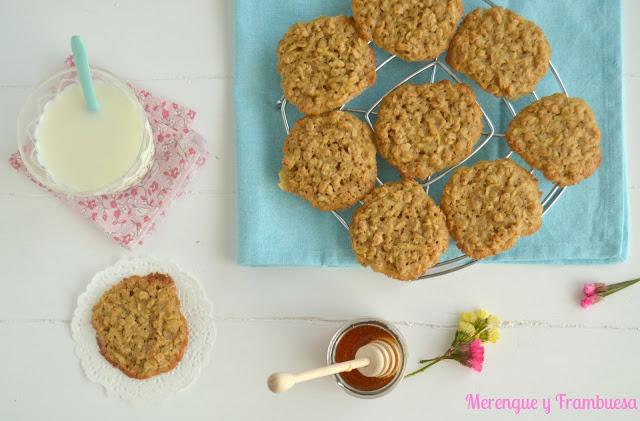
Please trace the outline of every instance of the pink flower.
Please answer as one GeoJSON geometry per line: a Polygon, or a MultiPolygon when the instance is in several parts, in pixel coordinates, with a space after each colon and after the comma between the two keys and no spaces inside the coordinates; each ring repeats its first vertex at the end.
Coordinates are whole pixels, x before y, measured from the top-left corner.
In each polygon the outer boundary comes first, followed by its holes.
{"type": "Polygon", "coordinates": [[[187,118],[191,120],[193,120],[195,118],[196,114],[194,110],[189,109],[186,114],[187,118]]]}
{"type": "Polygon", "coordinates": [[[586,297],[593,295],[596,293],[596,284],[592,283],[588,283],[583,285],[583,292],[586,297]]]}
{"type": "Polygon", "coordinates": [[[451,358],[456,360],[462,364],[471,368],[478,372],[481,372],[484,360],[484,347],[482,344],[481,340],[477,338],[470,342],[462,343],[452,353],[451,358]]]}
{"type": "Polygon", "coordinates": [[[595,283],[588,283],[583,285],[583,297],[580,303],[581,307],[585,309],[602,300],[607,296],[640,282],[640,278],[613,284],[595,283]]]}
{"type": "Polygon", "coordinates": [[[599,301],[603,296],[602,294],[607,290],[607,285],[600,283],[587,283],[583,285],[583,297],[580,303],[581,307],[585,309],[589,307],[599,301]]]}
{"type": "Polygon", "coordinates": [[[174,167],[169,171],[165,171],[164,173],[165,175],[175,179],[176,178],[178,177],[180,173],[178,168],[174,167]]]}
{"type": "Polygon", "coordinates": [[[467,363],[471,367],[476,371],[481,372],[484,360],[484,347],[480,339],[476,339],[470,343],[470,348],[469,346],[471,356],[467,363]]]}
{"type": "Polygon", "coordinates": [[[587,308],[596,303],[598,299],[598,296],[594,295],[588,295],[583,298],[580,303],[581,307],[586,309],[587,308]]]}
{"type": "Polygon", "coordinates": [[[21,165],[17,157],[13,156],[10,159],[10,164],[14,169],[19,170],[21,167],[21,165]]]}

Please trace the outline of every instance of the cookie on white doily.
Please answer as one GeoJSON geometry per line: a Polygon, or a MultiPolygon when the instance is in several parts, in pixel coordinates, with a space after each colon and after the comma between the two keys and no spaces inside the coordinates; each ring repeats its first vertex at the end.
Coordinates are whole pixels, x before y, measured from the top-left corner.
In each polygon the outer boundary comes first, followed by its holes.
{"type": "Polygon", "coordinates": [[[108,396],[117,396],[128,401],[157,400],[169,397],[194,382],[199,376],[202,369],[208,365],[215,337],[215,327],[213,317],[213,307],[200,283],[189,276],[172,263],[162,262],[148,258],[126,258],[96,274],[78,299],[71,324],[71,331],[75,344],[75,351],[86,375],[90,380],[103,386],[108,396]],[[166,273],[172,277],[175,283],[180,301],[180,308],[187,321],[189,330],[189,341],[182,359],[172,371],[144,380],[139,380],[128,377],[112,365],[100,354],[94,329],[91,323],[92,308],[106,290],[124,278],[133,275],[143,276],[153,272],[166,273]]]}

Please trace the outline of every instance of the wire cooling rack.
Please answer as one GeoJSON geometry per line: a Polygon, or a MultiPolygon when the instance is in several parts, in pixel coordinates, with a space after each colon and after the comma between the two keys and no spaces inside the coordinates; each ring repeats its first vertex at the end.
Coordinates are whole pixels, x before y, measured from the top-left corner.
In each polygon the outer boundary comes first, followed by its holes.
{"type": "MultiPolygon", "coordinates": [[[[435,83],[438,72],[444,72],[445,76],[455,83],[463,83],[457,74],[446,64],[437,57],[411,73],[398,82],[374,102],[368,109],[350,108],[345,104],[339,109],[363,116],[365,120],[372,130],[374,129],[372,118],[377,115],[376,109],[385,97],[399,87],[420,75],[430,71],[429,77],[431,83],[435,83]]],[[[448,179],[448,175],[457,168],[463,165],[484,148],[493,138],[505,138],[504,133],[497,133],[493,123],[482,104],[478,102],[482,112],[484,123],[484,129],[481,137],[475,145],[471,153],[460,162],[437,173],[424,180],[417,180],[428,195],[430,187],[438,183],[445,183],[448,179]]],[[[451,273],[469,267],[479,261],[460,253],[458,256],[442,260],[417,279],[426,279],[451,273]]],[[[551,209],[566,189],[556,184],[549,188],[541,202],[543,209],[543,216],[551,209]]],[[[287,114],[287,99],[283,95],[277,102],[277,106],[281,113],[282,120],[285,131],[289,134],[290,126],[287,114]]],[[[568,91],[554,64],[550,61],[549,66],[560,92],[568,96],[568,91]]],[[[516,116],[517,112],[512,102],[504,98],[500,99],[493,97],[505,105],[512,117],[516,116]]],[[[394,55],[390,55],[379,63],[376,68],[377,74],[392,61],[398,58],[394,55]]],[[[331,211],[337,220],[348,232],[350,227],[345,217],[336,211],[331,211]]],[[[531,102],[537,101],[540,96],[534,91],[527,96],[531,102]]],[[[481,0],[490,7],[497,6],[492,0],[481,0]]],[[[495,158],[511,158],[514,152],[509,149],[505,156],[495,158]]],[[[385,183],[378,177],[375,181],[379,187],[385,183]]],[[[539,179],[544,178],[541,173],[535,173],[539,179]]],[[[534,174],[535,170],[529,167],[529,173],[534,174]]]]}

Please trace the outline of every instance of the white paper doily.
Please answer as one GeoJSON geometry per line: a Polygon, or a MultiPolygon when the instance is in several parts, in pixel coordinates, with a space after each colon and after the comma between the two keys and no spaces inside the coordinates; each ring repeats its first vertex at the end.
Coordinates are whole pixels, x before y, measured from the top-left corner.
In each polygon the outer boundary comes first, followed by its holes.
{"type": "Polygon", "coordinates": [[[149,400],[157,400],[169,397],[194,382],[199,376],[202,369],[208,365],[216,334],[213,316],[213,308],[199,282],[183,272],[174,264],[147,258],[127,258],[119,261],[114,265],[96,274],[78,299],[71,325],[71,331],[75,344],[75,351],[86,375],[90,380],[103,386],[108,396],[116,396],[131,402],[149,400]],[[127,276],[136,275],[146,275],[153,272],[167,273],[172,277],[177,287],[181,310],[187,320],[189,331],[189,340],[183,358],[173,370],[145,380],[131,379],[114,367],[100,354],[94,329],[91,324],[92,308],[106,290],[127,276]]]}

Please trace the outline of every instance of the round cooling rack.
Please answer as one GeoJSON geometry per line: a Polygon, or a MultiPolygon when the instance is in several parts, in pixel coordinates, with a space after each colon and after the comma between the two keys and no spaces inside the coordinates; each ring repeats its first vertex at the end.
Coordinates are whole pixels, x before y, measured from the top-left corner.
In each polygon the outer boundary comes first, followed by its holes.
{"type": "MultiPolygon", "coordinates": [[[[430,82],[435,83],[438,72],[443,72],[453,83],[463,83],[457,74],[445,63],[438,58],[436,58],[406,76],[380,97],[367,109],[349,108],[347,103],[339,109],[363,116],[368,125],[373,129],[372,117],[377,115],[376,109],[385,97],[396,89],[419,75],[429,71],[430,82]]],[[[425,180],[416,180],[429,194],[429,189],[437,183],[446,183],[451,172],[464,164],[484,148],[493,138],[504,138],[505,134],[496,132],[495,127],[482,104],[478,103],[482,112],[484,123],[484,129],[481,137],[475,145],[471,153],[458,163],[434,174],[425,180]]],[[[451,273],[470,266],[479,261],[460,253],[458,256],[442,260],[417,279],[427,279],[451,273]]],[[[543,216],[550,210],[566,189],[556,184],[550,187],[542,199],[543,216]]],[[[289,134],[290,126],[287,114],[287,99],[283,95],[277,102],[277,106],[281,113],[282,120],[285,131],[289,134]]],[[[558,91],[568,96],[567,89],[554,64],[550,61],[550,70],[557,84],[558,91]]],[[[504,98],[491,97],[496,100],[501,101],[513,118],[517,113],[512,102],[504,98]]],[[[398,58],[394,55],[390,55],[379,63],[376,68],[376,74],[391,62],[398,58]]],[[[331,211],[337,220],[348,232],[349,226],[346,217],[335,211],[331,211]]],[[[534,91],[527,96],[531,102],[537,101],[541,97],[534,91]]],[[[511,158],[514,152],[509,149],[505,155],[493,159],[511,158]]],[[[490,7],[498,6],[492,0],[481,0],[490,7]]],[[[380,186],[385,183],[378,177],[375,182],[380,186]]],[[[541,173],[535,173],[539,179],[545,179],[541,173]]],[[[535,170],[529,167],[528,172],[533,175],[535,170]]]]}

